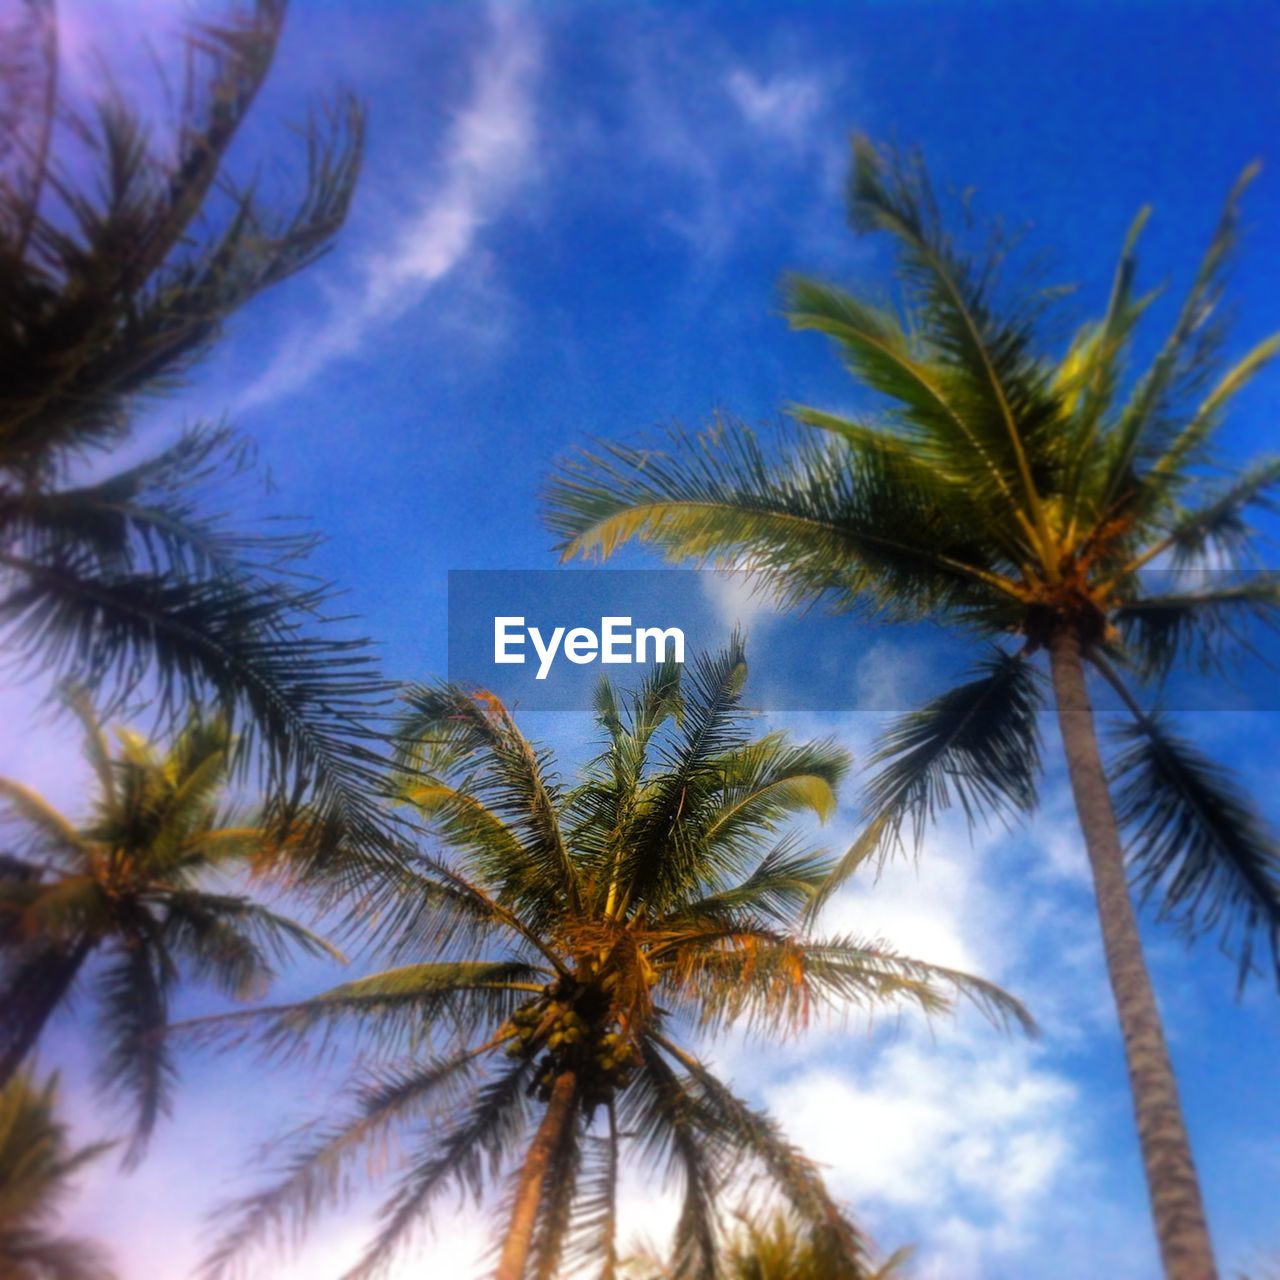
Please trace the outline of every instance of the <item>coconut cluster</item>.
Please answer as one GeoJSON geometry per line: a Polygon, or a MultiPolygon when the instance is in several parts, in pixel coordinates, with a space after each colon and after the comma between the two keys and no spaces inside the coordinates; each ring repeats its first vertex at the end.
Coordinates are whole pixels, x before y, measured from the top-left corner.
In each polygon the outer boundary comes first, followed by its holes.
{"type": "Polygon", "coordinates": [[[555,1077],[568,1070],[575,1072],[584,1102],[588,1107],[599,1106],[628,1084],[640,1058],[636,1047],[608,1015],[608,1005],[599,992],[588,988],[565,990],[560,983],[550,985],[546,994],[520,1007],[513,1014],[508,1025],[513,1034],[506,1050],[509,1057],[531,1059],[541,1053],[530,1091],[542,1101],[548,1100],[555,1077]]]}

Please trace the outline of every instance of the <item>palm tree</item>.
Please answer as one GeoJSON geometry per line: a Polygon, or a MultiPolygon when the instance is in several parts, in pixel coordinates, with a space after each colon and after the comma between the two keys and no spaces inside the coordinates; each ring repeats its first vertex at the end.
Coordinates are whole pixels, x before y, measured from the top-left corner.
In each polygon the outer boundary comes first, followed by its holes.
{"type": "Polygon", "coordinates": [[[140,1156],[157,1119],[167,1108],[174,1068],[164,1035],[171,993],[184,972],[239,998],[258,997],[274,975],[274,964],[295,948],[316,955],[338,954],[305,928],[236,891],[231,876],[281,854],[274,832],[220,807],[233,747],[224,721],[194,716],[163,755],[134,732],[119,730],[120,753],[115,756],[84,694],[70,699],[84,726],[86,752],[98,782],[91,817],[79,826],[26,785],[0,777],[0,802],[27,835],[26,858],[11,859],[0,881],[0,916],[6,934],[0,960],[0,1083],[9,1082],[30,1054],[54,1011],[66,1003],[76,980],[92,957],[97,971],[92,984],[103,1042],[100,1073],[103,1084],[129,1093],[138,1114],[130,1159],[140,1156]]]}
{"type": "Polygon", "coordinates": [[[189,29],[179,115],[169,136],[159,136],[111,84],[87,110],[59,85],[56,14],[52,0],[20,0],[0,23],[0,639],[35,665],[124,699],[139,689],[158,690],[180,715],[192,701],[213,702],[236,720],[242,749],[255,747],[283,810],[305,784],[319,809],[368,844],[379,829],[370,783],[375,774],[367,717],[381,690],[366,647],[327,626],[328,587],[299,572],[312,537],[232,527],[210,504],[241,502],[251,451],[224,426],[193,426],[154,457],[109,473],[108,456],[133,441],[138,413],[178,386],[240,306],[313,262],[331,242],[346,217],[359,168],[363,114],[342,94],[305,131],[305,180],[296,202],[271,204],[257,181],[237,182],[224,164],[271,65],[285,15],[285,0],[264,0],[189,29]]]}
{"type": "Polygon", "coordinates": [[[800,918],[832,864],[782,829],[789,815],[806,810],[829,816],[847,758],[829,742],[794,744],[781,734],[747,735],[740,700],[746,665],[737,641],[681,678],[678,666],[659,667],[628,700],[603,683],[596,701],[604,748],[574,788],[556,780],[548,753],[525,738],[498,699],[447,685],[412,688],[399,732],[400,791],[428,820],[454,857],[420,856],[415,890],[398,877],[383,898],[359,909],[390,937],[399,966],[302,1002],[203,1022],[207,1035],[236,1030],[271,1050],[294,1050],[306,1033],[350,1026],[401,1061],[375,1068],[356,1086],[354,1111],[304,1136],[275,1183],[231,1208],[233,1223],[208,1260],[207,1276],[220,1276],[263,1235],[294,1240],[309,1218],[349,1188],[349,1167],[363,1149],[382,1150],[400,1130],[412,1148],[373,1242],[346,1280],[378,1274],[439,1196],[453,1188],[476,1195],[509,1170],[508,1220],[496,1273],[499,1280],[550,1279],[561,1265],[593,1265],[606,1280],[617,1275],[615,1194],[624,1139],[634,1139],[642,1160],[664,1166],[684,1184],[673,1254],[681,1277],[717,1276],[718,1206],[723,1190],[754,1171],[778,1190],[836,1265],[830,1276],[864,1276],[862,1238],[825,1190],[815,1167],[786,1140],[773,1118],[740,1099],[687,1047],[688,1037],[737,1024],[771,1035],[797,1031],[820,1010],[907,1000],[934,1013],[959,992],[993,1015],[1030,1025],[1020,1005],[984,981],[901,956],[880,943],[849,937],[813,938],[798,932],[800,918]]]}
{"type": "Polygon", "coordinates": [[[970,257],[945,231],[923,166],[856,141],[851,210],[857,229],[888,233],[898,250],[904,309],[877,308],[841,289],[803,278],[790,282],[790,323],[831,337],[854,376],[888,405],[880,425],[801,406],[794,416],[819,432],[778,461],[747,431],[725,423],[698,441],[680,438],[672,453],[610,445],[569,462],[551,483],[549,519],[565,556],[607,555],[629,538],[659,546],[674,560],[749,566],[788,603],[820,602],[897,621],[936,620],[990,647],[971,678],[888,730],[869,789],[869,828],[832,877],[828,892],[866,856],[898,845],[906,823],[919,830],[939,806],[958,801],[969,814],[1031,808],[1039,769],[1037,726],[1046,691],[1034,659],[1048,654],[1052,693],[1096,892],[1108,968],[1121,1027],[1159,1246],[1167,1274],[1177,1280],[1207,1280],[1215,1269],[1191,1151],[1127,884],[1122,831],[1138,887],[1192,935],[1216,929],[1247,975],[1261,935],[1280,977],[1280,856],[1230,777],[1143,707],[1118,668],[1154,680],[1185,655],[1217,657],[1257,617],[1274,619],[1280,588],[1276,574],[1246,572],[1249,506],[1264,502],[1280,475],[1276,458],[1216,479],[1209,449],[1232,396],[1280,351],[1280,338],[1269,338],[1219,374],[1223,273],[1236,237],[1238,183],[1173,329],[1148,369],[1129,380],[1123,371],[1136,325],[1154,296],[1134,293],[1135,244],[1147,211],[1131,227],[1103,317],[1084,326],[1060,357],[1037,347],[1038,315],[1062,294],[1013,288],[999,277],[1002,247],[970,257]],[[1085,673],[1098,675],[1133,715],[1107,773],[1096,734],[1085,673]],[[1219,568],[1208,580],[1154,589],[1141,570],[1158,563],[1219,568]]]}
{"type": "Polygon", "coordinates": [[[43,1086],[36,1086],[27,1075],[16,1075],[0,1089],[0,1280],[115,1280],[115,1274],[102,1252],[89,1242],[52,1233],[51,1222],[77,1173],[106,1150],[109,1144],[100,1144],[72,1151],[65,1126],[56,1119],[57,1076],[50,1077],[43,1086]]]}
{"type": "MultiPolygon", "coordinates": [[[[767,1214],[743,1214],[740,1228],[725,1246],[721,1266],[725,1280],[827,1280],[839,1271],[834,1270],[821,1245],[803,1223],[783,1210],[767,1214]]],[[[661,1259],[647,1253],[628,1260],[623,1267],[624,1274],[634,1280],[671,1280],[679,1274],[661,1259]]],[[[905,1266],[912,1252],[905,1248],[897,1251],[872,1271],[863,1271],[866,1280],[906,1280],[905,1266]]]]}

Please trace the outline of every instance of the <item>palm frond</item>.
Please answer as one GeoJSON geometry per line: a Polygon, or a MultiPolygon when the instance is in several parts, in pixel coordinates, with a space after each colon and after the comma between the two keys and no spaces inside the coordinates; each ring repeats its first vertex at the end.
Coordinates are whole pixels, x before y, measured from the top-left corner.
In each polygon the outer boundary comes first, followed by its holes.
{"type": "Polygon", "coordinates": [[[70,1237],[56,1237],[37,1232],[21,1231],[8,1232],[0,1228],[0,1254],[11,1274],[24,1280],[29,1276],[39,1277],[43,1280],[117,1280],[118,1275],[103,1248],[94,1242],[70,1237]]]}
{"type": "Polygon", "coordinates": [[[619,1119],[623,1129],[636,1133],[651,1163],[664,1165],[682,1184],[682,1201],[672,1246],[674,1280],[716,1280],[718,1243],[720,1231],[717,1196],[726,1174],[720,1136],[707,1124],[698,1100],[665,1059],[657,1043],[647,1038],[641,1048],[641,1069],[638,1079],[622,1097],[619,1119]]]}
{"type": "Polygon", "coordinates": [[[83,750],[97,781],[104,807],[111,808],[116,804],[115,785],[115,772],[112,764],[110,747],[103,727],[88,691],[70,683],[62,691],[63,701],[80,722],[83,735],[83,750]]]}
{"type": "Polygon", "coordinates": [[[73,1179],[112,1145],[105,1142],[73,1150],[65,1124],[59,1120],[56,1109],[58,1086],[56,1074],[38,1086],[29,1075],[21,1074],[10,1079],[0,1091],[0,1263],[12,1280],[117,1280],[104,1251],[87,1241],[57,1234],[55,1220],[72,1188],[73,1179]]]}
{"type": "Polygon", "coordinates": [[[356,1085],[356,1105],[351,1115],[327,1124],[309,1125],[289,1138],[277,1179],[268,1187],[220,1208],[215,1220],[230,1220],[201,1264],[201,1280],[216,1280],[234,1274],[252,1248],[272,1239],[281,1244],[296,1243],[303,1229],[320,1211],[341,1201],[351,1190],[347,1172],[361,1151],[374,1167],[385,1154],[391,1130],[410,1123],[430,1108],[441,1114],[459,1103],[475,1076],[477,1059],[492,1050],[494,1044],[483,1044],[448,1057],[432,1057],[415,1065],[369,1071],[356,1085]]]}
{"type": "Polygon", "coordinates": [[[1118,818],[1128,835],[1135,881],[1144,896],[1154,901],[1161,917],[1175,921],[1190,938],[1217,932],[1223,950],[1237,961],[1241,987],[1254,969],[1258,941],[1268,946],[1276,979],[1280,983],[1280,849],[1226,771],[1172,732],[1161,718],[1145,717],[1119,730],[1123,749],[1111,766],[1118,818]]]}
{"type": "Polygon", "coordinates": [[[1211,495],[1198,507],[1178,513],[1167,533],[1157,545],[1172,552],[1175,565],[1202,562],[1210,556],[1235,562],[1246,546],[1252,531],[1246,523],[1246,513],[1252,507],[1274,510],[1274,502],[1269,493],[1280,481],[1280,458],[1269,458],[1250,464],[1238,477],[1216,494],[1211,495]]]}
{"type": "Polygon", "coordinates": [[[471,855],[481,880],[494,888],[499,899],[544,919],[579,904],[581,891],[577,869],[569,857],[559,825],[560,787],[549,771],[549,757],[523,736],[505,708],[492,696],[446,684],[411,686],[403,696],[407,707],[396,730],[397,758],[407,788],[425,787],[422,803],[431,804],[430,789],[439,780],[447,784],[438,801],[446,826],[465,840],[463,851],[471,855]],[[508,827],[517,834],[514,843],[503,835],[508,827]]]}
{"type": "Polygon", "coordinates": [[[780,819],[808,809],[825,822],[836,812],[836,789],[850,768],[850,754],[831,740],[791,744],[778,732],[753,741],[722,759],[725,787],[720,807],[708,824],[705,838],[713,842],[728,842],[744,831],[771,830],[780,819]]]}
{"type": "Polygon", "coordinates": [[[864,806],[867,828],[838,864],[813,909],[818,906],[871,855],[902,843],[906,826],[918,848],[926,826],[942,810],[957,802],[972,825],[979,817],[1029,811],[1036,804],[1036,781],[1040,765],[1038,719],[1042,698],[1039,674],[1024,658],[996,650],[979,665],[977,677],[946,692],[919,710],[898,719],[883,736],[871,762],[882,766],[867,784],[864,806]]]}
{"type": "Polygon", "coordinates": [[[986,468],[999,476],[1001,495],[1040,541],[1043,553],[1048,532],[1041,496],[1047,491],[1058,409],[1041,366],[1030,350],[1038,308],[1029,300],[1006,299],[998,310],[994,295],[1003,252],[997,243],[981,260],[965,257],[945,232],[927,174],[919,158],[879,153],[865,136],[854,140],[854,163],[849,186],[850,218],[856,230],[889,232],[898,243],[901,275],[909,291],[918,331],[943,369],[969,451],[983,466],[968,469],[984,492],[992,491],[986,468]]]}
{"type": "Polygon", "coordinates": [[[313,260],[341,227],[359,168],[363,126],[361,110],[343,94],[306,129],[306,183],[293,206],[273,210],[259,195],[256,184],[237,184],[223,163],[270,67],[285,11],[281,0],[257,0],[251,9],[190,27],[180,115],[167,145],[153,146],[139,115],[112,86],[85,112],[64,96],[55,108],[47,99],[23,102],[20,114],[40,133],[35,173],[4,191],[0,249],[23,311],[0,347],[4,392],[0,399],[0,467],[34,471],[61,467],[70,451],[113,443],[123,434],[132,397],[169,389],[218,334],[222,321],[246,301],[313,260]],[[72,172],[50,161],[49,133],[64,128],[90,163],[72,172]]]}
{"type": "Polygon", "coordinates": [[[1171,332],[1147,373],[1140,379],[1107,441],[1102,509],[1109,509],[1125,492],[1138,492],[1135,474],[1142,459],[1158,460],[1178,438],[1181,406],[1198,393],[1216,365],[1223,337],[1220,310],[1226,273],[1239,237],[1239,200],[1257,173],[1257,164],[1247,167],[1228,195],[1213,236],[1171,332]]]}
{"type": "Polygon", "coordinates": [[[19,935],[28,942],[72,949],[80,939],[95,944],[109,933],[114,923],[112,904],[95,877],[89,874],[61,874],[55,879],[5,884],[1,891],[4,911],[15,918],[19,935]]]}
{"type": "Polygon", "coordinates": [[[445,1058],[431,1058],[411,1066],[370,1072],[356,1086],[356,1106],[351,1116],[332,1123],[308,1128],[293,1137],[276,1181],[267,1187],[220,1209],[215,1218],[223,1224],[219,1237],[200,1265],[202,1280],[219,1280],[234,1273],[254,1246],[273,1239],[282,1244],[295,1243],[306,1225],[322,1210],[341,1201],[351,1191],[347,1173],[358,1154],[367,1151],[373,1163],[386,1145],[391,1128],[408,1123],[431,1107],[441,1114],[460,1103],[474,1076],[476,1059],[493,1047],[485,1045],[445,1058]]]}
{"type": "Polygon", "coordinates": [[[341,1280],[369,1280],[384,1273],[398,1251],[406,1245],[414,1226],[420,1221],[430,1202],[451,1185],[478,1198],[483,1192],[487,1173],[492,1177],[511,1155],[526,1125],[524,1098],[531,1064],[521,1061],[492,1078],[474,1093],[468,1105],[461,1106],[440,1133],[431,1135],[429,1153],[404,1173],[395,1194],[383,1207],[379,1232],[358,1263],[344,1274],[341,1280]]]}
{"type": "Polygon", "coordinates": [[[1170,501],[1186,481],[1186,471],[1194,464],[1208,460],[1208,447],[1230,401],[1280,354],[1280,335],[1273,335],[1256,345],[1224,374],[1164,451],[1142,476],[1143,506],[1157,513],[1169,505],[1170,501]]]}
{"type": "Polygon", "coordinates": [[[256,748],[281,823],[294,819],[304,789],[324,823],[311,824],[316,834],[332,823],[346,835],[348,859],[360,851],[385,852],[389,825],[379,805],[381,763],[370,718],[386,687],[376,674],[363,642],[313,633],[309,624],[323,618],[329,591],[313,585],[293,585],[221,574],[199,580],[171,573],[103,573],[77,559],[35,560],[1,551],[0,563],[16,576],[0,605],[0,618],[10,626],[25,656],[73,674],[81,684],[113,688],[119,698],[137,690],[149,677],[159,676],[166,711],[210,698],[240,726],[243,751],[256,748]]]}
{"type": "Polygon", "coordinates": [[[57,21],[54,0],[27,0],[7,13],[0,31],[0,241],[5,257],[24,257],[47,178],[58,97],[59,70],[57,21]]]}
{"type": "Polygon", "coordinates": [[[1103,417],[1111,407],[1122,381],[1124,356],[1136,325],[1155,295],[1134,296],[1137,269],[1136,244],[1151,214],[1151,206],[1144,206],[1130,224],[1114,274],[1106,310],[1100,321],[1084,326],[1055,372],[1055,389],[1064,416],[1070,425],[1073,472],[1066,483],[1066,491],[1079,503],[1081,481],[1088,472],[1088,461],[1103,427],[1103,417]]]}
{"type": "Polygon", "coordinates": [[[67,869],[82,869],[87,854],[87,844],[75,824],[33,789],[13,779],[0,778],[0,802],[11,815],[29,828],[32,836],[31,854],[38,858],[50,857],[67,869]]]}
{"type": "Polygon", "coordinates": [[[686,923],[695,927],[722,926],[732,932],[744,917],[762,925],[786,928],[798,923],[800,916],[825,883],[832,869],[831,858],[824,852],[803,847],[792,832],[779,840],[745,878],[712,894],[681,905],[660,923],[674,928],[686,923]]]}
{"type": "MultiPolygon", "coordinates": [[[[969,487],[1003,512],[1018,512],[1019,475],[1006,469],[1006,450],[996,448],[969,424],[964,402],[946,368],[908,332],[894,314],[864,304],[845,291],[808,278],[792,277],[787,286],[788,320],[793,329],[818,331],[839,343],[851,371],[859,380],[890,399],[897,412],[891,420],[901,434],[891,435],[809,407],[791,409],[797,420],[839,436],[862,458],[875,458],[880,467],[927,491],[941,474],[954,485],[969,487]]],[[[1007,537],[997,520],[983,522],[1001,540],[1007,537]]],[[[1018,539],[1007,544],[1011,552],[1025,551],[1025,544],[1018,539]]]]}
{"type": "Polygon", "coordinates": [[[346,958],[334,946],[301,924],[247,898],[189,890],[175,890],[158,895],[164,915],[160,936],[167,951],[190,966],[196,980],[213,980],[232,998],[246,999],[261,995],[276,973],[276,966],[296,953],[343,962],[346,958]]]}
{"type": "Polygon", "coordinates": [[[578,1178],[578,1196],[572,1230],[565,1249],[565,1265],[571,1272],[592,1266],[600,1280],[618,1280],[619,1262],[617,1244],[620,1143],[615,1102],[610,1102],[607,1109],[607,1130],[604,1136],[584,1135],[581,1141],[583,1169],[578,1178]]]}
{"type": "Polygon", "coordinates": [[[165,1036],[169,990],[176,976],[171,960],[154,939],[139,937],[132,946],[123,946],[97,977],[98,1023],[106,1047],[99,1069],[101,1084],[129,1095],[135,1114],[133,1132],[125,1157],[127,1166],[136,1165],[143,1156],[157,1121],[169,1111],[176,1072],[170,1046],[165,1036]]]}
{"type": "Polygon", "coordinates": [[[340,1028],[350,1030],[385,1051],[393,1047],[417,1048],[446,1027],[450,1037],[465,1037],[478,1030],[493,1029],[533,995],[541,993],[547,974],[522,960],[486,962],[427,963],[402,966],[344,983],[308,1000],[198,1018],[178,1026],[175,1030],[196,1041],[217,1040],[234,1045],[250,1039],[267,1055],[286,1055],[301,1052],[305,1038],[318,1032],[323,1052],[340,1028]]]}
{"type": "Polygon", "coordinates": [[[747,675],[743,638],[736,632],[723,652],[699,655],[682,680],[682,718],[678,733],[667,750],[666,768],[646,787],[644,803],[636,807],[619,848],[615,877],[622,892],[617,910],[620,915],[629,902],[641,898],[652,909],[675,901],[706,883],[713,868],[705,855],[706,847],[698,838],[698,798],[705,800],[723,790],[723,760],[746,746],[740,709],[742,687],[747,675]]]}
{"type": "Polygon", "coordinates": [[[785,604],[811,604],[820,600],[840,608],[862,608],[897,618],[918,618],[933,609],[988,609],[1017,593],[998,561],[974,535],[974,503],[963,487],[938,480],[923,488],[919,471],[908,477],[881,457],[804,442],[786,459],[771,459],[745,425],[721,421],[695,440],[673,432],[671,452],[606,444],[562,463],[548,487],[546,523],[560,537],[557,547],[563,557],[606,558],[627,540],[655,545],[671,558],[733,569],[749,568],[761,585],[785,604]]]}
{"type": "Polygon", "coordinates": [[[783,1136],[780,1126],[766,1113],[743,1102],[697,1059],[662,1037],[657,1042],[683,1065],[722,1141],[750,1161],[759,1162],[767,1176],[803,1221],[816,1231],[815,1241],[821,1250],[829,1269],[823,1273],[833,1280],[861,1280],[864,1264],[868,1261],[864,1236],[833,1201],[818,1172],[817,1167],[783,1136]]]}
{"type": "Polygon", "coordinates": [[[366,884],[358,900],[361,913],[379,919],[392,942],[391,953],[397,959],[430,955],[441,959],[458,954],[468,958],[501,934],[509,947],[523,948],[557,970],[564,970],[563,958],[517,910],[505,905],[446,860],[417,851],[409,860],[381,869],[377,879],[366,884]]]}
{"type": "Polygon", "coordinates": [[[905,1000],[931,1015],[949,1010],[955,997],[969,1001],[997,1026],[1015,1025],[1032,1035],[1036,1026],[1022,1003],[994,984],[972,975],[905,956],[881,942],[851,937],[799,939],[781,935],[730,935],[708,947],[684,946],[663,988],[669,1003],[687,1004],[691,1014],[708,1030],[715,1031],[734,1023],[754,1031],[781,1036],[807,1028],[814,1017],[905,1000]]]}
{"type": "Polygon", "coordinates": [[[1204,669],[1223,666],[1228,660],[1239,658],[1255,649],[1249,633],[1255,624],[1275,627],[1280,607],[1280,575],[1258,572],[1218,585],[1137,597],[1117,609],[1114,616],[1126,646],[1143,674],[1158,677],[1167,673],[1177,662],[1190,660],[1204,669]]]}

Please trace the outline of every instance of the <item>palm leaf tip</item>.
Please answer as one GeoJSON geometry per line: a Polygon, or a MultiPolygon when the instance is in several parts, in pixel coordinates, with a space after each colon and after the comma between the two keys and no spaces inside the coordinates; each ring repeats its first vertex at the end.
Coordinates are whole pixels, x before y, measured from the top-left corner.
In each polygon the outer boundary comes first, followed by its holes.
{"type": "Polygon", "coordinates": [[[1280,984],[1280,848],[1228,773],[1189,743],[1171,733],[1161,719],[1147,717],[1118,730],[1122,748],[1112,765],[1118,818],[1128,835],[1134,879],[1143,895],[1154,902],[1160,914],[1176,921],[1191,938],[1216,931],[1224,950],[1237,961],[1240,987],[1254,970],[1258,939],[1268,947],[1276,980],[1280,984]]]}
{"type": "Polygon", "coordinates": [[[1037,802],[1036,782],[1040,766],[1039,716],[1043,698],[1042,677],[1023,657],[996,651],[979,665],[973,678],[896,721],[883,736],[870,761],[881,766],[866,785],[864,831],[837,864],[811,907],[811,918],[830,895],[869,859],[902,846],[908,828],[918,849],[928,825],[940,811],[954,803],[960,806],[971,825],[985,816],[1000,816],[1032,810],[1037,802]]]}

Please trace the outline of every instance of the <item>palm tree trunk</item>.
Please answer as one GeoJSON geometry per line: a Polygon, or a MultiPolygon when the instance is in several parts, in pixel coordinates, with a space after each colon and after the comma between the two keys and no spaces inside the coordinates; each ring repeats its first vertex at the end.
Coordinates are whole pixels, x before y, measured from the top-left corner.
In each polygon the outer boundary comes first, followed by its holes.
{"type": "MultiPolygon", "coordinates": [[[[68,951],[53,950],[50,955],[28,965],[25,972],[20,973],[13,987],[1,994],[3,1003],[0,1009],[0,1089],[9,1082],[33,1049],[50,1017],[66,996],[93,944],[89,939],[82,939],[68,951]]],[[[22,959],[14,959],[15,967],[21,967],[22,959]]]]}
{"type": "Polygon", "coordinates": [[[1199,1185],[1178,1094],[1178,1090],[1144,956],[1129,891],[1119,833],[1099,751],[1078,636],[1071,630],[1057,632],[1050,646],[1051,667],[1059,721],[1074,799],[1091,866],[1108,972],[1122,1033],[1137,1127],[1162,1263],[1167,1280],[1216,1280],[1217,1275],[1199,1185]]]}
{"type": "Polygon", "coordinates": [[[577,1084],[575,1071],[564,1071],[555,1080],[543,1119],[527,1153],[517,1186],[510,1221],[494,1280],[523,1280],[546,1175],[551,1158],[562,1138],[565,1127],[570,1121],[577,1084]]]}

